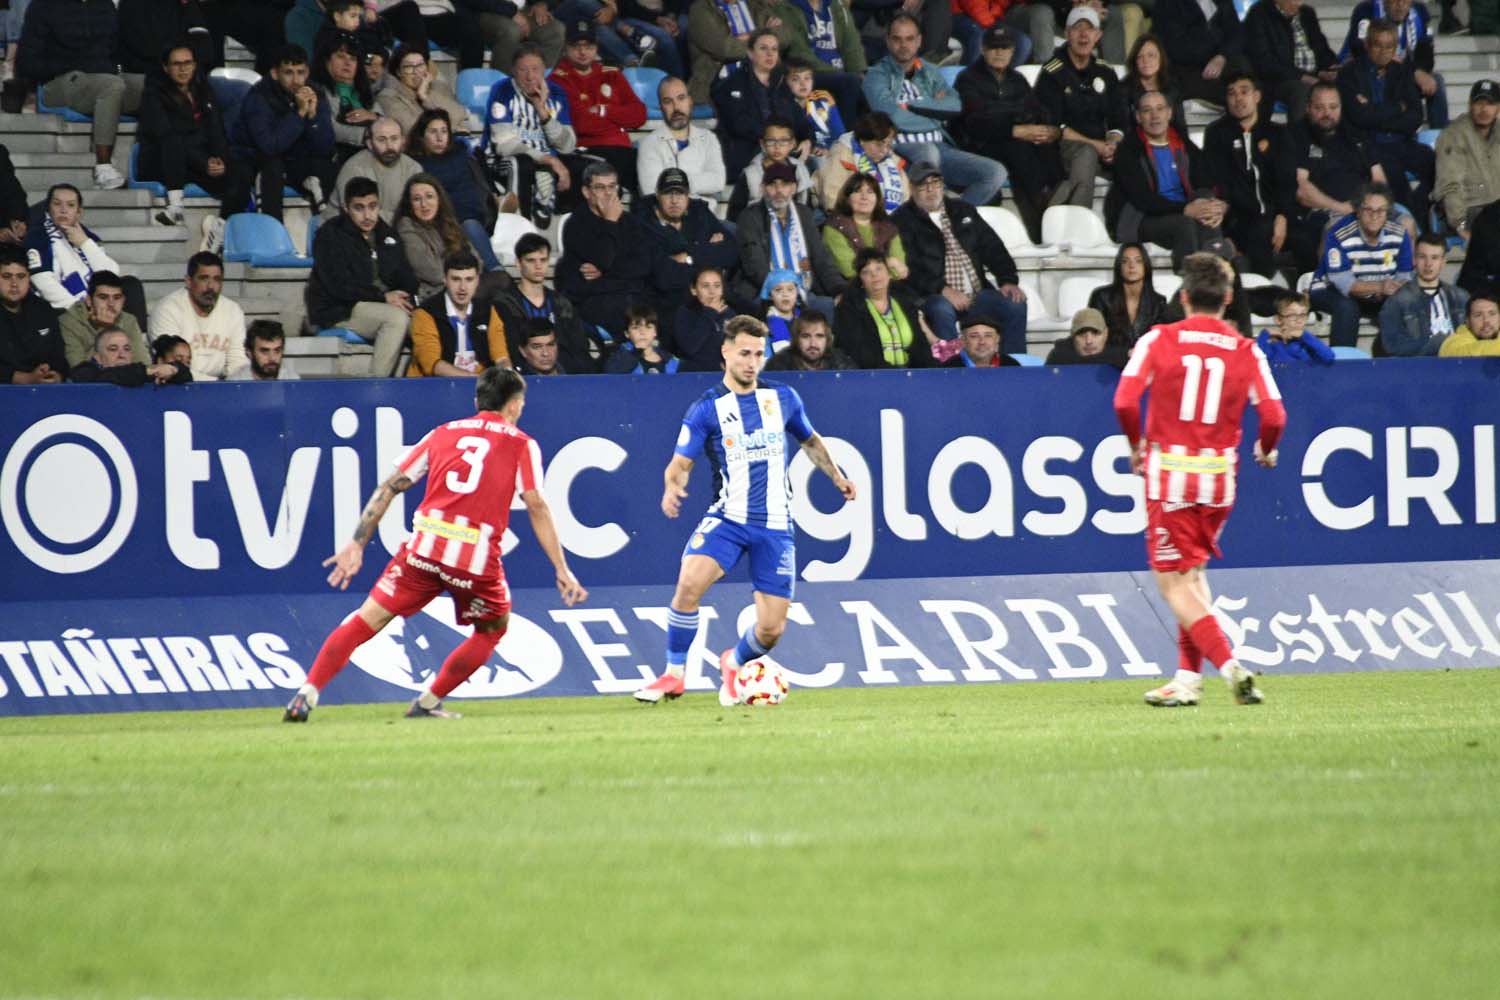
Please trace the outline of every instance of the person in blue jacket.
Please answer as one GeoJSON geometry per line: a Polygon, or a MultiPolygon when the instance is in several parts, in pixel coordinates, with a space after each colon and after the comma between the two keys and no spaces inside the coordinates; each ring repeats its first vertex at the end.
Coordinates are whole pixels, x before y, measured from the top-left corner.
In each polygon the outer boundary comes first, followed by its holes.
{"type": "Polygon", "coordinates": [[[1276,326],[1262,331],[1257,338],[1257,342],[1267,359],[1272,363],[1293,362],[1320,364],[1331,364],[1335,359],[1334,351],[1305,327],[1311,310],[1308,297],[1302,294],[1290,293],[1278,297],[1276,308],[1276,326]]]}
{"type": "Polygon", "coordinates": [[[281,219],[283,202],[283,185],[289,184],[309,198],[317,214],[337,175],[333,154],[335,140],[331,106],[319,88],[308,86],[309,64],[307,52],[299,46],[289,44],[277,54],[271,73],[249,89],[229,138],[235,156],[251,163],[259,174],[260,212],[281,219]]]}

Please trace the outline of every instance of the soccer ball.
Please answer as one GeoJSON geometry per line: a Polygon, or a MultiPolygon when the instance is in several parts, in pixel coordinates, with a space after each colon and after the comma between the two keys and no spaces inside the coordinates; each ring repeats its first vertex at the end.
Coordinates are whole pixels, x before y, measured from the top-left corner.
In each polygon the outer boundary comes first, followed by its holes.
{"type": "Polygon", "coordinates": [[[789,693],[789,685],[784,671],[778,664],[757,660],[741,666],[737,674],[737,684],[741,704],[749,706],[779,706],[789,693]]]}

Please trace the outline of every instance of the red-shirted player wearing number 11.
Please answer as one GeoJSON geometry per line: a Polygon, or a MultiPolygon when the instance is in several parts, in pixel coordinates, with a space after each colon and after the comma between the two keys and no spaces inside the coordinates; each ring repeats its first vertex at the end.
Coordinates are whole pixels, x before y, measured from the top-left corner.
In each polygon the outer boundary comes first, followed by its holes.
{"type": "Polygon", "coordinates": [[[1221,318],[1232,297],[1232,277],[1226,263],[1211,254],[1193,254],[1184,261],[1182,297],[1186,320],[1153,328],[1138,341],[1116,391],[1113,407],[1132,447],[1132,468],[1145,478],[1148,559],[1161,592],[1178,622],[1179,667],[1170,682],[1145,694],[1147,704],[1166,708],[1198,704],[1202,689],[1201,662],[1205,657],[1219,669],[1239,704],[1255,704],[1264,700],[1252,672],[1235,660],[1229,642],[1215,618],[1204,566],[1211,556],[1221,556],[1217,543],[1236,497],[1236,467],[1245,405],[1251,402],[1259,413],[1260,429],[1254,452],[1257,463],[1268,469],[1276,464],[1276,447],[1287,420],[1280,394],[1259,346],[1221,318]],[[1151,395],[1144,439],[1141,434],[1141,397],[1149,388],[1151,395]]]}

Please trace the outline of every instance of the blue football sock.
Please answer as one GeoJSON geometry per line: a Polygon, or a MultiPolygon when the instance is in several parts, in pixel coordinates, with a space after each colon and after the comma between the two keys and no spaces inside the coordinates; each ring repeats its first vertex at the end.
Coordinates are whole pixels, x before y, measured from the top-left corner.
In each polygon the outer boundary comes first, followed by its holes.
{"type": "Polygon", "coordinates": [[[698,610],[687,612],[678,611],[669,607],[667,622],[667,673],[676,677],[684,676],[687,656],[690,648],[697,635],[700,615],[698,610]]]}
{"type": "Polygon", "coordinates": [[[756,626],[752,623],[740,637],[735,647],[733,656],[736,664],[743,665],[768,652],[770,647],[761,643],[756,634],[756,626]]]}

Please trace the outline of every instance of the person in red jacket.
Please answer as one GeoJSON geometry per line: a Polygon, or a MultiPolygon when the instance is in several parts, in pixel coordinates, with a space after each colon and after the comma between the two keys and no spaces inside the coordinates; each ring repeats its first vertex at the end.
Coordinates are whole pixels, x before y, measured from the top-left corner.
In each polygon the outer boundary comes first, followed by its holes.
{"type": "Polygon", "coordinates": [[[578,152],[604,159],[614,167],[623,189],[636,193],[635,155],[628,130],[640,128],[646,120],[646,108],[626,78],[617,68],[604,66],[599,60],[592,21],[578,21],[568,23],[564,56],[550,76],[567,94],[578,143],[578,152]]]}

